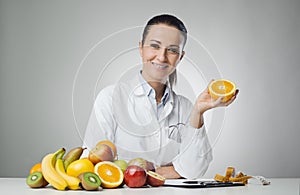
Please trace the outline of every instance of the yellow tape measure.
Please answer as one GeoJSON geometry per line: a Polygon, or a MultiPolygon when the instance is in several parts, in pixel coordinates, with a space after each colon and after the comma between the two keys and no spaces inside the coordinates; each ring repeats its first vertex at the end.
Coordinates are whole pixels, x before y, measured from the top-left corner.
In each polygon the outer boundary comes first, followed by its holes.
{"type": "Polygon", "coordinates": [[[227,167],[225,176],[219,175],[221,174],[216,174],[214,179],[217,181],[222,182],[241,182],[245,184],[247,184],[249,179],[253,178],[258,180],[264,185],[269,185],[270,183],[270,181],[267,181],[264,177],[260,176],[249,176],[245,175],[241,172],[239,172],[236,176],[235,172],[235,168],[233,167],[227,167]]]}

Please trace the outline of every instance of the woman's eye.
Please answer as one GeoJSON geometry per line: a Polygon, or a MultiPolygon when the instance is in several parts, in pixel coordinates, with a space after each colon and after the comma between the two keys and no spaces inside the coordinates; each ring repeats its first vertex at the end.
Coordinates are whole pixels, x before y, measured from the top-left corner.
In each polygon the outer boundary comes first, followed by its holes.
{"type": "Polygon", "coordinates": [[[168,48],[168,52],[175,54],[179,54],[179,50],[176,48],[168,48]]]}
{"type": "Polygon", "coordinates": [[[158,44],[150,44],[151,47],[155,49],[159,49],[160,48],[158,44]]]}

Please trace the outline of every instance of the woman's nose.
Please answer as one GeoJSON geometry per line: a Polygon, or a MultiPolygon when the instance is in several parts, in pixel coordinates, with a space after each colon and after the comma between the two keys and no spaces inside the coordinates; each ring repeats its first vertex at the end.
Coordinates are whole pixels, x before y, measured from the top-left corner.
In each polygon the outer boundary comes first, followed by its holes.
{"type": "Polygon", "coordinates": [[[165,48],[160,48],[157,54],[157,56],[158,60],[162,62],[166,61],[167,55],[166,57],[167,53],[167,49],[165,48]]]}

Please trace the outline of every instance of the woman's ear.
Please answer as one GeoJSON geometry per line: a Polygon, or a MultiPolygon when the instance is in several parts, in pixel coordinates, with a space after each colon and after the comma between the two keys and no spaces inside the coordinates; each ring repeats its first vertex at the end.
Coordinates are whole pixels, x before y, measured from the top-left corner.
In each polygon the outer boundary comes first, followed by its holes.
{"type": "Polygon", "coordinates": [[[143,48],[142,43],[140,40],[139,45],[139,50],[141,58],[143,55],[142,46],[143,48]]]}

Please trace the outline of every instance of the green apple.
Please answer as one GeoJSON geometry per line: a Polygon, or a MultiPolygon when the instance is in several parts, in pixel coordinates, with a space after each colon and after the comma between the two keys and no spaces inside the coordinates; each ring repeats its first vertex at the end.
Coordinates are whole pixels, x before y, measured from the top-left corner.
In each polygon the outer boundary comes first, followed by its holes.
{"type": "Polygon", "coordinates": [[[124,160],[115,160],[114,163],[121,168],[121,169],[124,173],[127,168],[128,164],[125,160],[124,160]]]}

